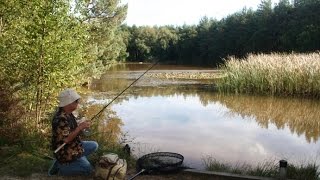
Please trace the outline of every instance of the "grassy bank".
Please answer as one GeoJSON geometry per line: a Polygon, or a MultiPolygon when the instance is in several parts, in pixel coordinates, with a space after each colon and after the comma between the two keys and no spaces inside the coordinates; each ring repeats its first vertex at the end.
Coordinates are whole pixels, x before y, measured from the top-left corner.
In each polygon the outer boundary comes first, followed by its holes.
{"type": "MultiPolygon", "coordinates": [[[[47,172],[52,162],[53,155],[51,151],[47,148],[41,148],[39,143],[39,148],[35,149],[27,149],[22,147],[18,145],[6,146],[0,146],[0,177],[7,176],[13,176],[28,177],[34,174],[44,174],[45,178],[47,176],[47,172]]],[[[112,152],[118,154],[120,158],[125,158],[128,163],[128,167],[131,168],[134,166],[134,159],[126,154],[123,150],[121,145],[117,144],[107,146],[104,144],[98,144],[100,145],[97,153],[89,156],[89,161],[94,165],[98,162],[99,157],[103,154],[107,152],[112,152]]]]}
{"type": "MultiPolygon", "coordinates": [[[[29,176],[33,174],[44,174],[45,177],[54,157],[51,148],[51,131],[44,133],[33,133],[33,136],[26,134],[23,138],[18,141],[0,141],[0,177],[5,176],[23,176],[21,177],[29,176]]],[[[97,152],[89,156],[89,160],[93,166],[98,162],[101,155],[112,152],[127,160],[129,167],[134,166],[134,159],[123,150],[123,144],[127,142],[123,139],[127,137],[121,131],[121,127],[122,123],[121,120],[115,117],[107,119],[105,116],[100,116],[97,121],[92,122],[92,126],[91,128],[92,134],[87,137],[82,135],[82,140],[93,140],[98,141],[99,147],[97,152]],[[100,119],[109,120],[103,125],[99,125],[100,119]]],[[[89,106],[94,109],[87,116],[91,118],[95,111],[101,109],[100,106],[89,106]]],[[[113,113],[108,111],[111,115],[113,113]]]]}
{"type": "MultiPolygon", "coordinates": [[[[208,157],[203,160],[206,168],[206,170],[210,171],[225,172],[244,175],[248,175],[264,177],[268,177],[275,178],[279,177],[279,162],[270,160],[271,161],[266,161],[256,166],[252,166],[248,164],[244,163],[236,164],[235,165],[227,163],[224,163],[215,159],[211,157],[208,157]]],[[[287,169],[287,179],[301,179],[315,180],[319,180],[320,178],[319,166],[312,162],[304,165],[294,165],[289,163],[287,169]]]]}
{"type": "Polygon", "coordinates": [[[288,95],[308,97],[320,97],[320,52],[315,53],[305,54],[273,54],[267,55],[263,54],[257,55],[250,55],[245,59],[237,59],[233,57],[228,58],[222,68],[226,72],[226,77],[222,78],[222,80],[218,82],[218,86],[219,90],[224,92],[247,93],[267,94],[276,95],[283,95],[288,96],[288,95]]]}

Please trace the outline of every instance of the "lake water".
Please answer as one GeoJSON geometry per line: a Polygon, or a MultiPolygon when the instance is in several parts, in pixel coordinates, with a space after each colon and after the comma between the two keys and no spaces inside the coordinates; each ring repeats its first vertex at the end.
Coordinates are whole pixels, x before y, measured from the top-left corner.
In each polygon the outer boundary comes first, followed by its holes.
{"type": "MultiPolygon", "coordinates": [[[[188,166],[199,169],[204,169],[203,159],[213,158],[219,161],[236,164],[246,163],[254,165],[270,160],[276,162],[284,158],[290,163],[298,164],[305,163],[319,163],[320,145],[319,139],[320,133],[320,104],[319,100],[290,98],[281,98],[258,96],[221,94],[213,91],[212,82],[192,80],[160,79],[147,77],[152,73],[179,71],[183,72],[200,71],[210,72],[210,69],[201,69],[192,67],[158,66],[149,72],[123,94],[119,100],[113,103],[110,108],[123,123],[122,130],[132,139],[129,143],[135,155],[139,156],[156,151],[164,151],[180,153],[185,157],[184,163],[188,166]]],[[[148,65],[122,65],[122,66],[106,73],[101,79],[94,81],[90,88],[93,93],[88,97],[95,102],[107,103],[147,69],[148,65]]]]}

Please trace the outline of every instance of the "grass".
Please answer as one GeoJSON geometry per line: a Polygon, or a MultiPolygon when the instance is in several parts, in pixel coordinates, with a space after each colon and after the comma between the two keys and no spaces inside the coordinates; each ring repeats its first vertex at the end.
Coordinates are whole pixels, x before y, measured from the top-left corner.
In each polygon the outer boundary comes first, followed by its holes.
{"type": "MultiPolygon", "coordinates": [[[[36,149],[25,149],[20,146],[16,145],[10,146],[0,146],[0,177],[7,175],[8,176],[18,176],[25,177],[29,176],[34,173],[46,174],[52,162],[51,157],[52,157],[51,153],[49,149],[44,149],[40,148],[36,149]]],[[[99,148],[97,152],[90,156],[89,155],[89,160],[93,166],[94,164],[99,161],[99,157],[105,153],[112,152],[118,154],[120,158],[126,159],[128,163],[128,167],[134,167],[135,163],[134,164],[135,160],[130,156],[124,152],[121,145],[117,144],[110,146],[104,146],[104,144],[99,144],[99,148]]]]}
{"type": "Polygon", "coordinates": [[[48,169],[51,162],[51,161],[44,156],[37,153],[34,153],[23,150],[18,146],[2,146],[0,152],[1,156],[0,157],[0,176],[9,175],[15,175],[24,177],[30,175],[34,172],[47,172],[48,169]]]}
{"type": "MultiPolygon", "coordinates": [[[[16,140],[8,140],[4,138],[0,138],[0,177],[5,175],[14,176],[21,176],[23,177],[32,175],[34,173],[42,173],[46,174],[52,162],[53,153],[51,149],[51,130],[48,123],[48,131],[42,132],[28,130],[27,126],[23,126],[25,129],[16,132],[20,138],[16,140]]],[[[122,123],[121,119],[117,118],[108,108],[110,117],[100,116],[97,120],[92,123],[92,132],[97,132],[88,137],[82,137],[82,140],[94,140],[98,142],[99,146],[98,151],[89,157],[89,160],[94,167],[96,162],[98,162],[101,155],[112,152],[117,154],[121,158],[126,159],[128,163],[128,167],[134,166],[135,162],[134,158],[127,154],[123,150],[123,146],[126,142],[126,138],[121,130],[122,123]],[[100,124],[104,120],[106,121],[100,124]]],[[[92,117],[94,113],[100,110],[101,106],[89,106],[94,109],[87,114],[87,117],[92,117]]],[[[5,134],[5,131],[1,132],[5,134]]]]}
{"type": "MultiPolygon", "coordinates": [[[[240,163],[233,165],[229,163],[225,163],[217,160],[211,157],[207,157],[203,159],[203,161],[207,171],[224,172],[243,175],[247,175],[265,177],[277,178],[279,175],[279,163],[274,160],[268,160],[255,166],[250,165],[245,163],[240,164],[240,163]]],[[[298,165],[288,164],[287,171],[287,178],[292,179],[298,179],[319,180],[320,178],[319,166],[314,163],[309,163],[305,165],[298,165]]]]}
{"type": "Polygon", "coordinates": [[[304,54],[278,54],[274,53],[269,55],[263,54],[255,55],[251,54],[245,59],[237,59],[233,57],[229,57],[221,68],[221,69],[225,71],[226,75],[222,80],[218,82],[218,87],[220,91],[227,92],[246,93],[267,94],[276,95],[295,96],[320,97],[320,52],[314,52],[316,53],[304,54]]]}

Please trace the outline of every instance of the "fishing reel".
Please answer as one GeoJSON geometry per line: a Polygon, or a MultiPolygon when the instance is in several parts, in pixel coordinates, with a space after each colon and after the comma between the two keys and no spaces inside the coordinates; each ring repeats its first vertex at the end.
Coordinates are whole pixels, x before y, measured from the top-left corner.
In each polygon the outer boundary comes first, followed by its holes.
{"type": "MultiPolygon", "coordinates": [[[[87,128],[82,130],[82,134],[85,136],[90,136],[91,135],[91,131],[90,128],[87,128]]],[[[77,120],[78,125],[79,124],[87,120],[85,117],[83,117],[79,120],[77,120]]]]}

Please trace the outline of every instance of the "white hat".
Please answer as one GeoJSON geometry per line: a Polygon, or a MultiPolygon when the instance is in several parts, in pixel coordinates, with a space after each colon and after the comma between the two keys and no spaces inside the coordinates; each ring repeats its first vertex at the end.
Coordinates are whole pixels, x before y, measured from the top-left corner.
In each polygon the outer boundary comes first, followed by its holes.
{"type": "Polygon", "coordinates": [[[69,89],[66,89],[61,92],[58,97],[59,103],[58,107],[63,107],[81,98],[81,97],[75,90],[71,89],[67,88],[69,89]]]}

